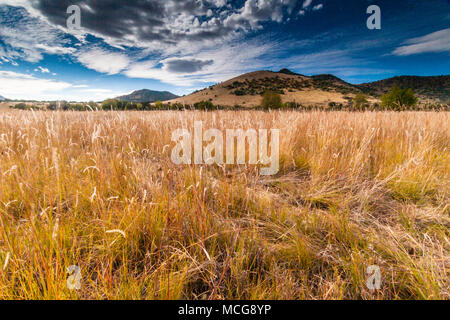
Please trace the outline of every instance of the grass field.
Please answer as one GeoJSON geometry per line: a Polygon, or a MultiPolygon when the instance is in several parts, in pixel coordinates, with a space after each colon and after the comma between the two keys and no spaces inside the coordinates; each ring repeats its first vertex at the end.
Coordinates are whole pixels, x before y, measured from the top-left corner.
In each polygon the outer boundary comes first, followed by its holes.
{"type": "Polygon", "coordinates": [[[450,114],[411,112],[400,113],[290,112],[106,112],[64,113],[12,111],[0,113],[0,299],[420,299],[450,299],[450,189],[450,114]],[[192,127],[194,121],[204,121],[204,127],[223,129],[248,128],[280,128],[281,171],[275,176],[263,178],[253,166],[175,166],[170,159],[172,130],[192,127]],[[366,268],[371,265],[380,266],[382,274],[382,288],[371,292],[366,286],[366,268]],[[68,290],[66,268],[75,264],[81,268],[81,290],[68,290]]]}

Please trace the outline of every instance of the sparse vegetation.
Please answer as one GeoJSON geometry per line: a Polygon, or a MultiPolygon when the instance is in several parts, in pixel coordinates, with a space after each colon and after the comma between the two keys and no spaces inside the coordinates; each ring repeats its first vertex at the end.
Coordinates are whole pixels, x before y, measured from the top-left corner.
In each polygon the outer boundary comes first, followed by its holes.
{"type": "Polygon", "coordinates": [[[365,92],[372,95],[379,96],[389,92],[393,87],[407,88],[411,88],[420,99],[427,100],[432,99],[437,103],[444,103],[450,97],[450,76],[430,76],[426,77],[414,76],[400,76],[369,83],[359,85],[358,87],[365,92]]]}
{"type": "Polygon", "coordinates": [[[449,253],[449,113],[396,112],[260,112],[256,111],[176,112],[39,112],[13,111],[0,113],[0,293],[0,299],[416,299],[450,299],[448,269],[450,262],[449,253]],[[178,128],[192,129],[194,120],[204,122],[204,127],[222,129],[237,128],[281,128],[281,172],[274,177],[261,177],[252,166],[175,166],[170,160],[171,133],[178,128]],[[366,286],[366,267],[377,264],[382,270],[382,289],[371,293],[366,286]],[[81,268],[82,284],[80,291],[68,291],[66,268],[77,264],[81,268]]]}

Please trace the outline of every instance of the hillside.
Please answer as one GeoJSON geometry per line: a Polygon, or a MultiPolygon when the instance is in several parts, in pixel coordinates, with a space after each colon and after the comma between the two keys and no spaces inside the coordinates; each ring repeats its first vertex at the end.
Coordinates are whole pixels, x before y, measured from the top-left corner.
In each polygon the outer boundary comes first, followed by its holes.
{"type": "Polygon", "coordinates": [[[202,101],[210,101],[216,105],[231,106],[238,105],[250,107],[254,107],[260,104],[262,94],[268,90],[280,93],[284,102],[294,102],[306,105],[320,105],[325,106],[332,102],[341,103],[345,104],[351,96],[361,91],[359,88],[331,75],[322,75],[310,77],[294,73],[286,69],[284,69],[279,72],[263,71],[258,71],[245,74],[208,88],[195,92],[190,95],[171,100],[171,103],[193,104],[202,101]]]}
{"type": "Polygon", "coordinates": [[[214,105],[231,106],[239,105],[246,107],[254,107],[260,104],[262,94],[268,90],[277,92],[282,95],[283,102],[295,102],[303,105],[326,106],[331,102],[345,105],[359,92],[363,92],[371,96],[370,102],[378,102],[381,95],[387,92],[395,85],[404,88],[413,88],[422,102],[437,101],[445,102],[450,100],[450,76],[432,77],[398,77],[375,82],[358,85],[351,84],[331,74],[315,75],[311,77],[295,73],[287,69],[283,69],[278,72],[266,71],[258,71],[245,74],[216,85],[170,101],[170,103],[192,104],[202,101],[211,101],[214,105]]]}
{"type": "Polygon", "coordinates": [[[154,91],[146,89],[142,89],[144,90],[140,90],[132,92],[131,94],[118,97],[116,99],[121,101],[136,102],[155,102],[159,100],[164,101],[177,98],[178,96],[170,92],[164,91],[154,91]]]}
{"type": "Polygon", "coordinates": [[[4,101],[7,99],[5,98],[4,97],[0,95],[0,101],[4,101]]]}
{"type": "Polygon", "coordinates": [[[412,88],[419,98],[424,101],[439,101],[444,103],[450,100],[450,76],[431,76],[427,77],[413,76],[400,76],[370,83],[365,83],[357,86],[367,93],[379,96],[389,91],[392,87],[397,86],[401,88],[412,88]]]}

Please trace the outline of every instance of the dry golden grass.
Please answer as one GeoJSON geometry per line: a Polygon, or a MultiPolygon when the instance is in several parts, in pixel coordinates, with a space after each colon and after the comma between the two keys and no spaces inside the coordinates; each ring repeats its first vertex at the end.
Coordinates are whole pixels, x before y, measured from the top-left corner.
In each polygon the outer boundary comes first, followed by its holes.
{"type": "Polygon", "coordinates": [[[449,210],[450,122],[448,113],[416,113],[236,112],[135,112],[61,113],[16,111],[0,113],[0,299],[376,299],[450,299],[449,210]],[[183,127],[192,128],[194,120],[204,120],[204,128],[232,129],[237,128],[281,128],[281,171],[274,177],[262,177],[254,167],[176,166],[170,161],[171,131],[183,127]],[[366,267],[379,264],[382,271],[382,290],[371,292],[366,287],[366,267]],[[66,285],[66,267],[78,264],[82,273],[82,289],[70,292],[66,285]]]}

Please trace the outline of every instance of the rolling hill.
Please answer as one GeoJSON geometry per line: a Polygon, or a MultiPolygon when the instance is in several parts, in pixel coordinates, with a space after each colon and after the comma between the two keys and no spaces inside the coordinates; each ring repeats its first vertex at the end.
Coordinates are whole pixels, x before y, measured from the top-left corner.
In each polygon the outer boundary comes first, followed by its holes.
{"type": "Polygon", "coordinates": [[[444,103],[450,100],[450,76],[430,76],[426,77],[414,76],[403,76],[395,77],[379,81],[358,85],[362,90],[370,94],[379,96],[389,91],[392,87],[397,86],[401,88],[411,88],[422,101],[439,101],[444,103]]]}
{"type": "Polygon", "coordinates": [[[450,76],[436,77],[401,77],[383,80],[377,82],[358,85],[351,84],[331,74],[326,74],[307,76],[295,73],[287,69],[283,69],[278,72],[266,71],[258,71],[245,74],[208,88],[193,93],[189,95],[170,100],[170,103],[192,104],[202,101],[211,101],[214,105],[231,106],[239,105],[241,106],[254,107],[260,104],[262,94],[268,90],[277,92],[281,95],[284,102],[294,102],[304,105],[325,106],[332,102],[339,104],[347,104],[357,93],[362,92],[371,96],[369,100],[373,102],[378,102],[381,95],[389,90],[395,85],[402,87],[411,87],[423,101],[446,101],[450,99],[449,84],[450,76]]]}
{"type": "Polygon", "coordinates": [[[193,93],[187,96],[180,97],[167,102],[174,103],[191,104],[203,101],[210,101],[216,105],[229,106],[239,105],[241,106],[254,107],[260,105],[261,95],[268,90],[277,92],[281,94],[284,102],[294,102],[309,105],[326,105],[330,102],[346,103],[348,98],[361,91],[359,88],[331,75],[323,75],[314,77],[310,77],[294,73],[286,69],[284,69],[279,72],[265,71],[258,71],[245,74],[208,88],[193,93]]]}
{"type": "Polygon", "coordinates": [[[159,100],[164,101],[173,99],[178,98],[178,96],[172,93],[165,91],[154,91],[146,89],[142,89],[144,90],[140,90],[132,92],[131,94],[118,97],[116,99],[121,101],[136,102],[155,102],[159,100]]]}

